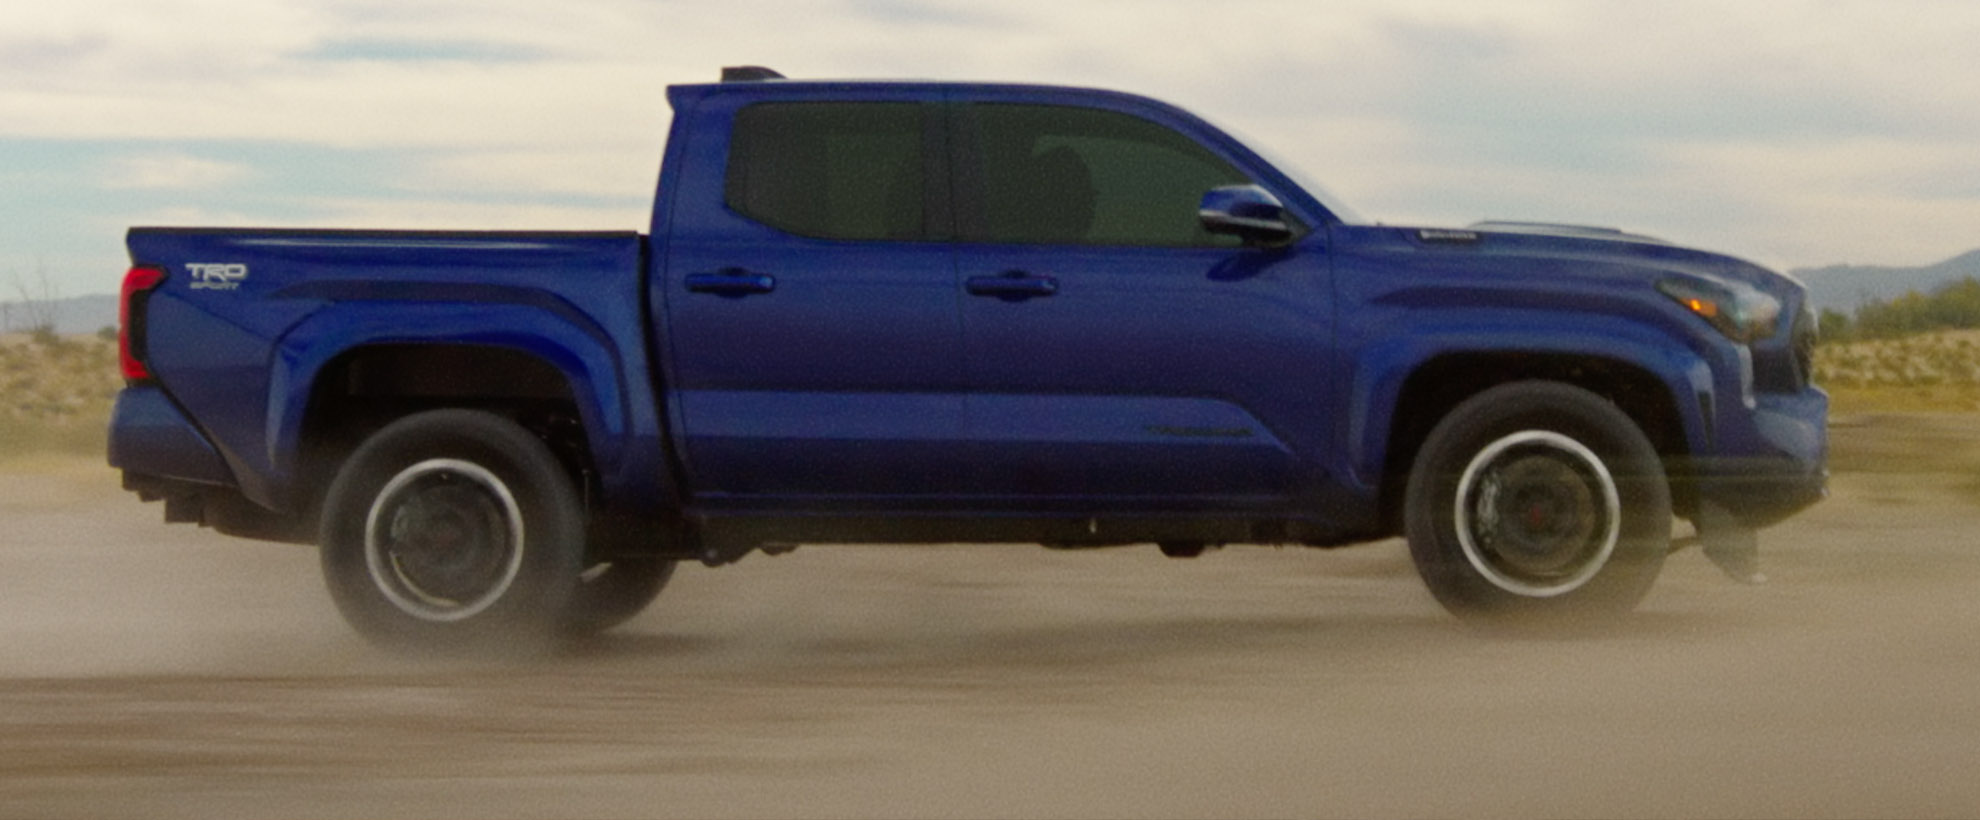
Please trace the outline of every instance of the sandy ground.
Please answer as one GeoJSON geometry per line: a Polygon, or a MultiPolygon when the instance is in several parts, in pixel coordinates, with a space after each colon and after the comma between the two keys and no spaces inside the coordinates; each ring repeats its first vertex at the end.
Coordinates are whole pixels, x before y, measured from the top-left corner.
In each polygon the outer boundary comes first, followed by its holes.
{"type": "Polygon", "coordinates": [[[1421,589],[1399,541],[1329,552],[1238,547],[1178,562],[1147,548],[1063,554],[1022,547],[809,548],[717,570],[686,568],[658,605],[627,626],[555,659],[524,664],[423,662],[379,654],[355,639],[331,608],[310,549],[248,542],[160,522],[159,509],[122,494],[108,470],[77,460],[0,466],[0,817],[340,817],[1207,816],[1927,817],[1980,815],[1980,514],[1973,473],[1917,472],[1937,462],[1903,456],[1980,443],[1980,425],[1857,420],[1837,427],[1840,441],[1896,430],[1898,441],[1845,448],[1885,471],[1841,475],[1832,500],[1763,536],[1771,584],[1754,590],[1725,582],[1694,549],[1675,555],[1640,613],[1615,634],[1559,639],[1486,638],[1463,631],[1421,589]]]}

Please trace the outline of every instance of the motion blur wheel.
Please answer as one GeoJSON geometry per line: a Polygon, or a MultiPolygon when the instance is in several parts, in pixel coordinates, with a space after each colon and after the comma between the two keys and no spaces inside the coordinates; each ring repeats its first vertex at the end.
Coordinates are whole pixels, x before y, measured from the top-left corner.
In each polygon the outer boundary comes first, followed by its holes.
{"type": "Polygon", "coordinates": [[[392,478],[373,501],[367,517],[364,548],[367,567],[378,590],[403,612],[424,620],[444,622],[469,619],[501,599],[521,569],[526,528],[514,496],[500,479],[477,464],[455,459],[433,459],[412,465],[392,478]]]}
{"type": "Polygon", "coordinates": [[[1671,512],[1668,485],[1656,450],[1629,417],[1598,395],[1566,384],[1525,381],[1490,389],[1459,405],[1434,428],[1418,454],[1406,491],[1405,522],[1412,558],[1433,594],[1449,611],[1473,622],[1496,624],[1595,624],[1631,610],[1660,572],[1669,541],[1671,512]]]}
{"type": "Polygon", "coordinates": [[[565,631],[572,636],[592,635],[619,625],[639,614],[656,599],[674,573],[677,561],[653,558],[620,558],[590,568],[582,576],[565,621],[565,631]]]}
{"type": "Polygon", "coordinates": [[[1511,434],[1488,445],[1471,460],[1458,483],[1453,514],[1455,532],[1467,560],[1482,577],[1501,589],[1514,594],[1543,597],[1570,592],[1599,572],[1616,547],[1622,510],[1614,478],[1593,451],[1570,438],[1550,431],[1530,430],[1511,434]]]}
{"type": "Polygon", "coordinates": [[[326,498],[322,535],[322,558],[327,584],[342,614],[361,634],[377,643],[404,648],[475,651],[494,648],[540,651],[553,638],[580,581],[584,515],[576,494],[560,463],[542,441],[507,419],[478,411],[440,410],[410,416],[385,427],[361,445],[341,469],[326,498]]]}

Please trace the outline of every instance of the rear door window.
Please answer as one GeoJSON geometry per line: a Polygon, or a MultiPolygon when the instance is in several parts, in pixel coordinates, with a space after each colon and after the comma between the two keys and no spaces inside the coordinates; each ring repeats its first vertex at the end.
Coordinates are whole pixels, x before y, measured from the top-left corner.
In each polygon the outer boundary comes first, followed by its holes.
{"type": "Polygon", "coordinates": [[[780,102],[751,105],[736,113],[725,177],[725,201],[729,208],[760,223],[797,235],[837,240],[921,240],[929,237],[925,106],[917,103],[869,102],[780,102]]]}

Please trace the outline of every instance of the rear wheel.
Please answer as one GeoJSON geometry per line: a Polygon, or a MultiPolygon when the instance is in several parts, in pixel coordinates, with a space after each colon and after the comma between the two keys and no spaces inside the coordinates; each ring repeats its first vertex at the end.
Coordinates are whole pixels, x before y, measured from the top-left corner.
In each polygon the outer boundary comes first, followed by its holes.
{"type": "Polygon", "coordinates": [[[1657,451],[1630,418],[1605,399],[1581,388],[1550,382],[1520,382],[1487,390],[1459,405],[1434,428],[1417,456],[1407,487],[1405,522],[1412,558],[1433,594],[1449,611],[1471,621],[1498,624],[1563,624],[1599,622],[1627,612],[1639,602],[1660,570],[1670,539],[1671,506],[1668,486],[1657,451]]]}
{"type": "Polygon", "coordinates": [[[413,415],[390,424],[366,440],[345,463],[328,491],[322,527],[322,561],[328,586],[342,614],[363,635],[376,643],[403,648],[477,651],[494,648],[534,651],[547,647],[576,592],[583,553],[584,512],[570,479],[544,442],[507,419],[480,411],[440,410],[413,415]]]}

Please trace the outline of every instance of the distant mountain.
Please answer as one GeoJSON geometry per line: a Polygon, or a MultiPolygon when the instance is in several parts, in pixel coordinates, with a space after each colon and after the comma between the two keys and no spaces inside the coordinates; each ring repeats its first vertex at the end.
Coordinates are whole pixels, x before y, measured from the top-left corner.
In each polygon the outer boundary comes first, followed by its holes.
{"type": "Polygon", "coordinates": [[[94,333],[105,327],[115,327],[118,321],[118,297],[113,295],[90,295],[52,300],[45,303],[0,302],[0,332],[25,332],[44,321],[52,321],[56,332],[63,334],[79,334],[94,333]]]}
{"type": "Polygon", "coordinates": [[[1889,301],[1911,290],[1927,294],[1941,285],[1968,277],[1980,279],[1980,250],[1974,250],[1937,264],[1920,267],[1900,267],[1841,265],[1793,270],[1793,274],[1808,286],[1811,301],[1818,310],[1828,308],[1851,315],[1862,304],[1872,301],[1889,301]]]}

